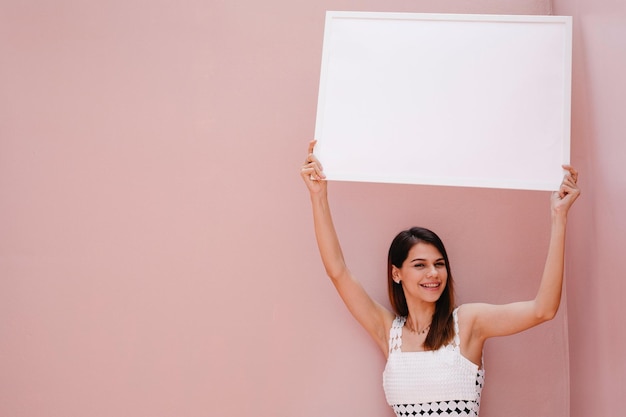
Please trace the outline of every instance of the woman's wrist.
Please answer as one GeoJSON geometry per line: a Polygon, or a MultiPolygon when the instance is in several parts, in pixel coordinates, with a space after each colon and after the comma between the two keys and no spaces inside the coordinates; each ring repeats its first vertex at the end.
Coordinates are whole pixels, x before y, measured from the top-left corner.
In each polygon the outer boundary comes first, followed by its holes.
{"type": "Polygon", "coordinates": [[[551,217],[551,221],[552,227],[565,228],[567,223],[567,213],[559,212],[553,212],[551,217]]]}
{"type": "Polygon", "coordinates": [[[322,204],[320,203],[327,205],[328,203],[327,193],[326,190],[321,190],[318,192],[311,192],[310,195],[311,202],[314,204],[322,204]]]}

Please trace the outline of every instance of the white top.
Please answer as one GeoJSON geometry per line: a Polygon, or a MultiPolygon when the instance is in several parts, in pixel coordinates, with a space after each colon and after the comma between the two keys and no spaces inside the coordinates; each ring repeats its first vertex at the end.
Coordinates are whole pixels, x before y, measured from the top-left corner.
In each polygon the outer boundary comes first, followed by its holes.
{"type": "Polygon", "coordinates": [[[437,410],[437,417],[450,416],[478,416],[480,397],[484,380],[484,370],[461,355],[457,313],[458,307],[453,313],[455,334],[452,342],[435,351],[402,352],[402,330],[407,317],[396,317],[390,331],[388,360],[383,375],[383,385],[387,401],[392,407],[398,417],[427,415],[437,410]]]}

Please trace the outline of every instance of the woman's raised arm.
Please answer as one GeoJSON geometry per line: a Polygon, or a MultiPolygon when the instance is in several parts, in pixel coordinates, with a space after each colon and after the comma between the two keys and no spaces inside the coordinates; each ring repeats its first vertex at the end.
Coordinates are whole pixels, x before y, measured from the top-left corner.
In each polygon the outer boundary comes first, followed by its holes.
{"type": "Polygon", "coordinates": [[[464,313],[472,322],[473,334],[483,340],[490,337],[508,335],[522,331],[551,319],[556,315],[560,304],[564,269],[565,239],[567,218],[568,212],[580,193],[577,183],[578,174],[576,170],[567,164],[562,167],[567,171],[558,191],[554,192],[551,197],[551,232],[547,256],[538,292],[533,300],[502,305],[476,304],[468,304],[463,307],[464,313]]]}
{"type": "Polygon", "coordinates": [[[372,299],[351,273],[346,264],[333,222],[328,201],[327,190],[328,185],[321,164],[313,152],[316,141],[310,141],[307,157],[301,169],[301,175],[309,191],[312,206],[315,234],[321,258],[327,274],[331,279],[340,296],[351,313],[373,338],[381,348],[384,354],[388,354],[387,335],[394,315],[372,299]]]}

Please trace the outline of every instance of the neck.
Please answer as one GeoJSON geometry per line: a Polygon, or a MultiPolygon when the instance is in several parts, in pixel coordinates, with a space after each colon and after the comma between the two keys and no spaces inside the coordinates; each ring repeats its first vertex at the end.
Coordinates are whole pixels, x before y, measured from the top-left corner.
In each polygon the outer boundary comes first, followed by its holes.
{"type": "Polygon", "coordinates": [[[435,303],[430,303],[417,306],[409,306],[409,313],[406,321],[408,326],[412,331],[417,332],[421,331],[431,324],[432,319],[435,311],[435,303]]]}

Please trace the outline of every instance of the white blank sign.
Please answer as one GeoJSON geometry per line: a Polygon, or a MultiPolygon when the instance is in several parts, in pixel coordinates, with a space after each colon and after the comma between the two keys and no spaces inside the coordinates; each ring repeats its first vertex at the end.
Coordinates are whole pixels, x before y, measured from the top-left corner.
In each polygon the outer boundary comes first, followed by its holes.
{"type": "Polygon", "coordinates": [[[561,165],[569,162],[571,82],[571,17],[553,16],[452,15],[436,14],[349,12],[327,12],[315,136],[318,141],[315,152],[322,162],[328,179],[338,180],[545,190],[557,190],[562,177],[561,165]]]}

